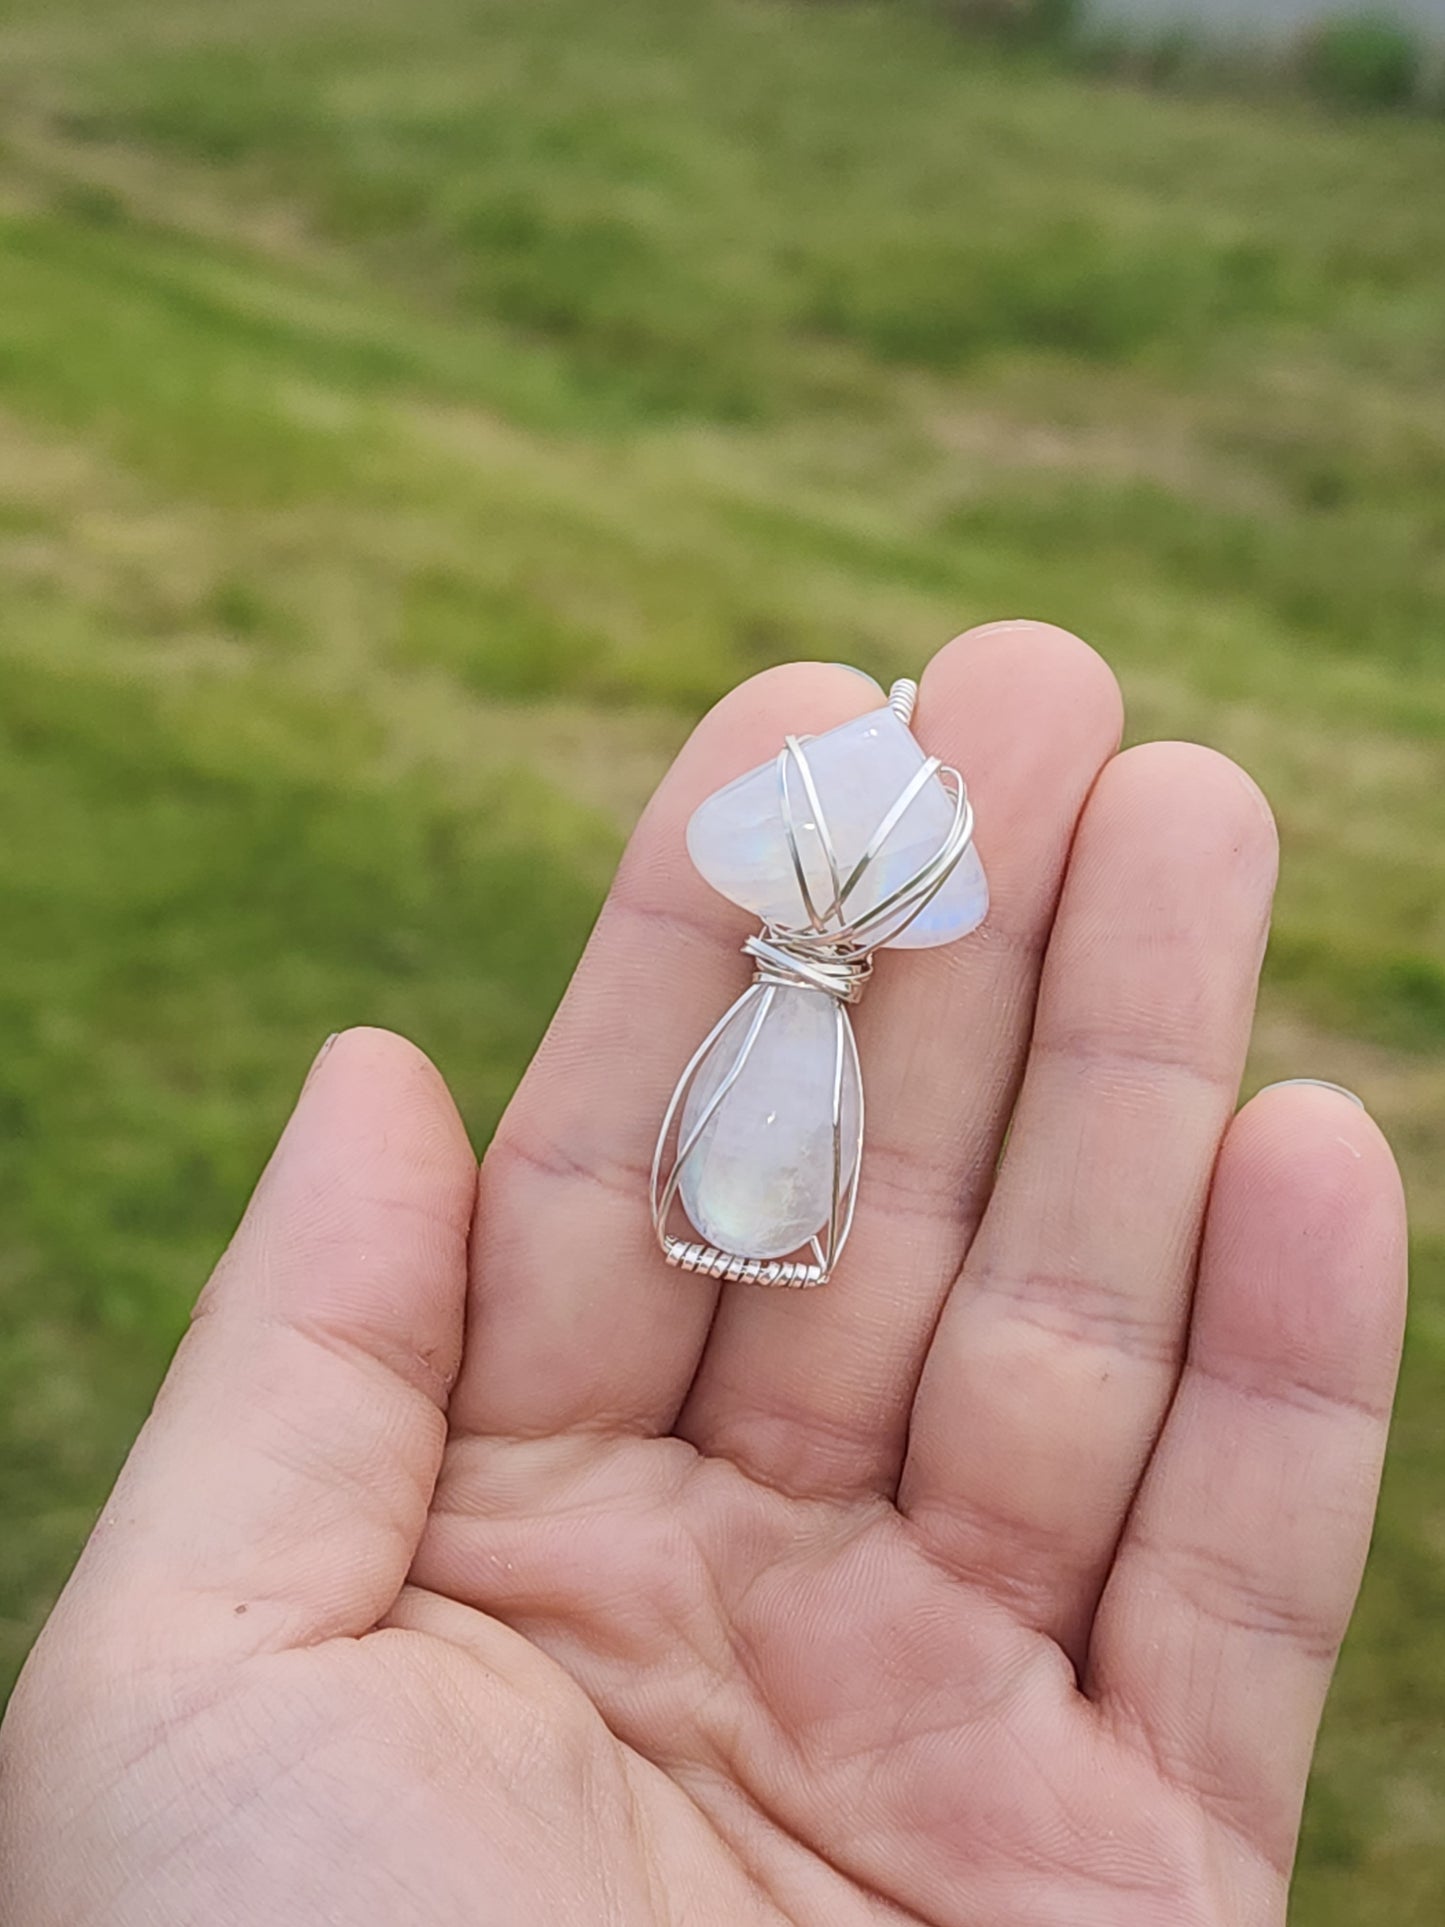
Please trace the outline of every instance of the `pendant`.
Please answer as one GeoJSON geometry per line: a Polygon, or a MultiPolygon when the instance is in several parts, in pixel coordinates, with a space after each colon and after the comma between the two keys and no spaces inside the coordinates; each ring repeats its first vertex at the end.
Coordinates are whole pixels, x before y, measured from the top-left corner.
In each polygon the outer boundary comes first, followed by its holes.
{"type": "Polygon", "coordinates": [[[864,1124],[862,1077],[848,1007],[859,999],[879,948],[928,948],[964,937],[981,923],[988,909],[987,881],[972,842],[973,814],[961,776],[924,754],[909,726],[918,686],[895,683],[888,705],[815,738],[788,737],[779,755],[706,798],[687,825],[688,852],[704,880],[763,924],[742,947],[755,963],[754,981],[712,1030],[684,1071],[662,1123],[652,1169],[651,1216],[667,1262],[717,1279],[804,1288],[827,1282],[847,1242],[857,1197],[864,1124]],[[697,1237],[679,1236],[669,1227],[682,1214],[697,1237]]]}

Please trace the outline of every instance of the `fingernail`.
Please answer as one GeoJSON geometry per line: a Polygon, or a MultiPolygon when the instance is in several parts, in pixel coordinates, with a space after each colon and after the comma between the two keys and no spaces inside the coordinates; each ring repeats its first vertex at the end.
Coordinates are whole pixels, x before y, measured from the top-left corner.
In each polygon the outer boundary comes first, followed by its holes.
{"type": "Polygon", "coordinates": [[[853,665],[839,662],[832,665],[870,682],[876,688],[881,689],[882,685],[878,683],[877,679],[853,665]]]}
{"type": "Polygon", "coordinates": [[[1332,1081],[1309,1077],[1297,1077],[1277,1081],[1265,1087],[1265,1091],[1298,1086],[1310,1086],[1330,1091],[1344,1097],[1363,1110],[1366,1108],[1363,1099],[1346,1087],[1332,1081]]]}
{"type": "Polygon", "coordinates": [[[314,1078],[326,1057],[337,1040],[340,1033],[334,1032],[327,1036],[310,1065],[302,1087],[303,1091],[314,1078]]]}
{"type": "Polygon", "coordinates": [[[973,627],[963,632],[972,638],[981,638],[1020,628],[1034,620],[1026,617],[998,618],[973,627]]]}

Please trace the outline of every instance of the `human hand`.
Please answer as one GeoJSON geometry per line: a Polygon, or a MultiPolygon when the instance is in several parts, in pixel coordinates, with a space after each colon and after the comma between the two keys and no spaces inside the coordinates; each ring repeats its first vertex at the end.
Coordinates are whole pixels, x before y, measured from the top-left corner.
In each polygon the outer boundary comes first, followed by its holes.
{"type": "Polygon", "coordinates": [[[679,1069],[745,976],[742,917],[691,872],[681,832],[694,804],[796,732],[825,729],[880,701],[855,675],[813,664],[770,671],[729,696],[699,727],[645,815],[572,989],[477,1175],[462,1126],[437,1072],[397,1037],[350,1031],[318,1063],[16,1697],[0,1743],[0,1914],[11,1927],[411,1927],[865,1927],[1279,1927],[1314,1732],[1369,1532],[1403,1314],[1403,1207],[1390,1152],[1362,1110],[1326,1088],[1276,1087],[1233,1118],[1276,866],[1268,810],[1234,766],[1200,748],[1156,744],[1117,756],[1118,697],[1110,672],[1083,644],[1039,624],[997,624],[943,650],[922,683],[920,736],[968,776],[995,905],[981,932],[953,948],[886,955],[858,1017],[870,1119],[857,1226],[836,1280],[816,1293],[715,1286],[664,1268],[647,1223],[647,1167],[658,1120],[679,1069]]]}

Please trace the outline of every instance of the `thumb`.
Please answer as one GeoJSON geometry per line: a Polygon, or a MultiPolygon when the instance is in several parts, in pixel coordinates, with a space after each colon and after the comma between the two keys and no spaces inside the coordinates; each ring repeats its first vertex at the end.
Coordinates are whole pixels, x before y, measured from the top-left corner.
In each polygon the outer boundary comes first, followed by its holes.
{"type": "Polygon", "coordinates": [[[437,1071],[410,1043],[383,1031],[353,1030],[324,1047],[228,1252],[205,1290],[153,1410],[82,1558],[60,1611],[82,1602],[88,1618],[121,1610],[132,1628],[163,1618],[156,1637],[196,1658],[361,1633],[378,1621],[401,1587],[422,1529],[446,1438],[445,1401],[460,1360],[475,1162],[455,1107],[437,1071]]]}

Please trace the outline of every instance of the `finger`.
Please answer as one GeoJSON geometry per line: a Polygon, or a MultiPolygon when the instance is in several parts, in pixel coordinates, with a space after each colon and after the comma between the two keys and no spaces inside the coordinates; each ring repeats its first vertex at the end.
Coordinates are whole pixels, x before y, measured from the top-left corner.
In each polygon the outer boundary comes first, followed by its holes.
{"type": "Polygon", "coordinates": [[[1105,771],[1084,814],[1046,961],[1030,1057],[999,1181],[959,1282],[941,1320],[919,1391],[900,1501],[938,1559],[1003,1598],[1034,1628],[1051,1634],[1077,1655],[1132,1496],[1172,1391],[1182,1348],[1197,1242],[1213,1159],[1235,1101],[1247,1042],[1276,866],[1274,829],[1258,792],[1232,763],[1192,745],[1157,744],[1125,752],[1105,771]]]}
{"type": "Polygon", "coordinates": [[[397,1596],[421,1533],[445,1438],[445,1407],[462,1340],[468,1231],[477,1169],[466,1135],[441,1078],[414,1046],[383,1031],[342,1033],[318,1061],[230,1247],[212,1280],[71,1586],[91,1607],[103,1599],[143,1631],[159,1598],[169,1600],[165,1623],[179,1644],[235,1650],[299,1643],[370,1628],[397,1596]]]}
{"type": "Polygon", "coordinates": [[[689,1384],[714,1309],[715,1285],[664,1266],[648,1214],[649,1172],[656,1135],[675,1081],[705,1034],[749,980],[740,945],[754,923],[701,880],[683,842],[688,817],[704,796],[779,751],[786,733],[824,731],[885,701],[877,684],[835,665],[798,664],[767,671],[729,694],[701,723],[657,791],[635,834],[573,983],[485,1158],[478,1209],[467,1353],[452,1404],[452,1427],[462,1433],[544,1435],[578,1427],[666,1430],[689,1384]]]}
{"type": "Polygon", "coordinates": [[[1043,623],[1001,623],[959,638],[936,656],[922,680],[916,724],[925,748],[963,771],[975,807],[979,849],[990,880],[991,908],[981,930],[953,946],[884,954],[857,1021],[869,1116],[856,1224],[844,1261],[825,1291],[804,1295],[728,1287],[679,1430],[705,1450],[729,1456],[762,1478],[810,1491],[892,1490],[901,1462],[913,1394],[933,1326],[988,1193],[1027,1042],[1039,967],[1079,809],[1102,765],[1118,746],[1121,703],[1112,673],[1088,645],[1043,623]]]}
{"type": "Polygon", "coordinates": [[[1388,1147],[1366,1115],[1343,1094],[1299,1085],[1263,1092],[1235,1121],[1222,1152],[1208,1218],[1188,1360],[1170,1415],[1126,1530],[1096,1623],[1086,1684],[1116,1725],[1283,1872],[1290,1867],[1314,1736],[1368,1545],[1400,1349],[1405,1297],[1405,1224],[1400,1184],[1388,1147]]]}

